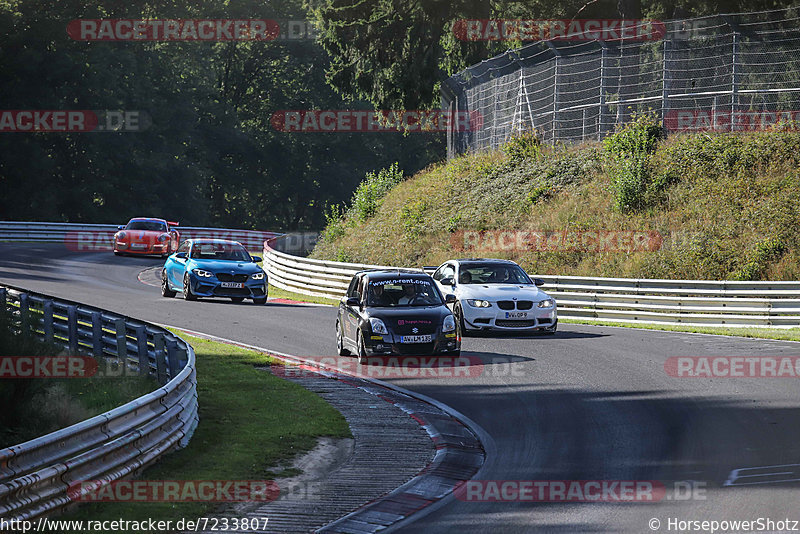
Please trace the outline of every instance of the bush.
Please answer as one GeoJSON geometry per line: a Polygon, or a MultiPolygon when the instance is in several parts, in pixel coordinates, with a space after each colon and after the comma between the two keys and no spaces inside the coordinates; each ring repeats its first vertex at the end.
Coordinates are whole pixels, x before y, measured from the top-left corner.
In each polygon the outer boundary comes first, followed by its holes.
{"type": "Polygon", "coordinates": [[[510,161],[517,163],[527,159],[537,159],[542,156],[541,145],[541,140],[536,136],[535,131],[527,130],[513,134],[511,138],[502,146],[503,153],[508,157],[510,161]]]}
{"type": "Polygon", "coordinates": [[[355,192],[352,200],[350,209],[360,221],[364,221],[371,217],[375,214],[382,199],[392,188],[403,180],[403,174],[396,161],[389,168],[380,170],[377,174],[373,172],[367,174],[365,180],[360,183],[355,192]]]}
{"type": "Polygon", "coordinates": [[[612,161],[609,172],[613,184],[616,206],[619,210],[624,212],[641,209],[647,204],[646,194],[650,180],[649,165],[650,157],[657,147],[658,141],[664,137],[663,129],[653,113],[634,115],[633,120],[603,141],[604,148],[612,161]]]}
{"type": "Polygon", "coordinates": [[[788,248],[782,240],[773,238],[769,238],[758,243],[754,251],[750,254],[750,258],[748,262],[735,272],[733,278],[736,280],[743,280],[747,281],[758,280],[762,277],[763,272],[769,264],[781,258],[788,248]]]}

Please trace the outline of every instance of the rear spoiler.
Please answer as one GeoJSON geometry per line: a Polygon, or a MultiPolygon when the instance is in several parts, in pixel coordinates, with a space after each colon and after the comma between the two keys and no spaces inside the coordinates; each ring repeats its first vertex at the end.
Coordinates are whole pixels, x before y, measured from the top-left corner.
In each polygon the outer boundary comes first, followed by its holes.
{"type": "Polygon", "coordinates": [[[166,221],[169,226],[179,226],[179,222],[166,221]]]}

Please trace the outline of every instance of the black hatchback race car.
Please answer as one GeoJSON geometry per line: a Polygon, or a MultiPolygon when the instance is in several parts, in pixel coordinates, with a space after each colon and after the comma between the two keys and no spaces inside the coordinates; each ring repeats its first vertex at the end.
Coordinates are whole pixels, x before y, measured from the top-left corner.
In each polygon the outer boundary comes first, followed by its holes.
{"type": "Polygon", "coordinates": [[[340,301],[336,325],[338,355],[357,354],[360,363],[370,355],[426,355],[445,354],[455,356],[460,355],[460,342],[454,316],[445,304],[454,301],[452,294],[445,300],[430,275],[418,270],[364,270],[355,274],[350,283],[347,293],[340,301]]]}

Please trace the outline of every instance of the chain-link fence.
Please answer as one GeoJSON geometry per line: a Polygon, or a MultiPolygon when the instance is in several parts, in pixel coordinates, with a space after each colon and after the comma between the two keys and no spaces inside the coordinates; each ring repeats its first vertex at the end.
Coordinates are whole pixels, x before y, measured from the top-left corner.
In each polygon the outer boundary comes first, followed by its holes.
{"type": "Polygon", "coordinates": [[[731,131],[764,129],[778,122],[800,123],[800,7],[765,12],[724,15],[664,22],[664,35],[653,41],[611,40],[576,41],[552,40],[533,43],[481,62],[448,79],[442,89],[443,108],[455,112],[470,112],[481,119],[483,125],[468,131],[454,128],[448,132],[448,155],[498,147],[515,132],[533,129],[546,143],[599,139],[630,119],[635,112],[656,111],[669,131],[731,131]]]}

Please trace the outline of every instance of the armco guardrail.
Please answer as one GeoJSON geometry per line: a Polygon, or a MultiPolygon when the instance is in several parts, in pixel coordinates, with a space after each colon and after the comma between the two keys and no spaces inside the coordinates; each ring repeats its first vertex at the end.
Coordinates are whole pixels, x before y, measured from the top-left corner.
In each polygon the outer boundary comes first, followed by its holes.
{"type": "MultiPolygon", "coordinates": [[[[569,276],[538,276],[546,282],[543,288],[556,299],[560,318],[570,319],[611,321],[638,324],[678,324],[694,326],[760,327],[790,328],[800,326],[800,282],[757,282],[723,281],[661,280],[611,278],[596,278],[569,276]]],[[[338,299],[345,293],[352,275],[362,269],[378,268],[383,266],[325,261],[296,257],[275,250],[265,243],[264,259],[271,285],[303,294],[338,299]]]]}
{"type": "MultiPolygon", "coordinates": [[[[112,251],[112,238],[118,229],[117,225],[106,224],[0,221],[0,241],[63,243],[72,250],[81,251],[112,251]]],[[[260,249],[264,241],[282,235],[274,232],[200,227],[185,227],[176,227],[181,236],[181,240],[201,238],[215,238],[239,241],[249,249],[260,249]]]]}
{"type": "Polygon", "coordinates": [[[43,339],[65,348],[70,355],[82,354],[93,356],[99,364],[109,357],[131,372],[147,373],[156,378],[161,388],[110,411],[63,429],[24,443],[0,450],[0,518],[26,520],[58,511],[73,502],[74,496],[67,495],[70,485],[87,480],[110,482],[134,474],[170,451],[187,445],[198,422],[195,363],[195,356],[191,346],[167,330],[95,308],[5,286],[0,286],[0,302],[14,316],[15,328],[35,333],[43,339]]]}

